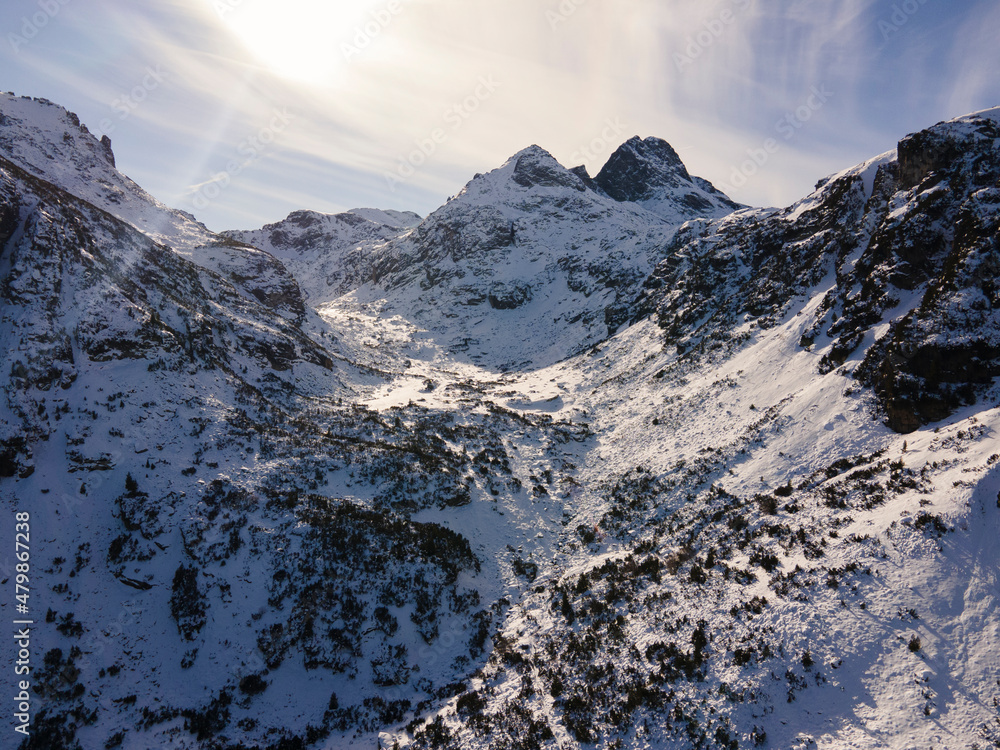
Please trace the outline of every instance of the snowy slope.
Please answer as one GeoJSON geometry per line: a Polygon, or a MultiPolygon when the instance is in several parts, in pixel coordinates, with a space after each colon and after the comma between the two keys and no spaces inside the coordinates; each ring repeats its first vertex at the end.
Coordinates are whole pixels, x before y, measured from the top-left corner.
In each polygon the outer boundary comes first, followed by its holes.
{"type": "Polygon", "coordinates": [[[961,118],[902,141],[902,175],[895,151],[823,181],[815,194],[786,210],[745,212],[683,228],[649,281],[635,324],[588,354],[502,384],[508,406],[587,424],[596,443],[579,470],[561,478],[566,531],[552,547],[532,550],[532,560],[544,561],[503,633],[489,665],[435,721],[399,737],[420,747],[618,743],[632,747],[734,746],[908,748],[997,742],[997,512],[1000,506],[995,367],[994,275],[977,270],[996,261],[997,132],[985,119],[961,118]],[[960,386],[967,392],[935,415],[900,420],[889,395],[866,373],[883,356],[896,372],[917,371],[920,399],[960,386]],[[935,333],[934,343],[917,337],[894,358],[888,344],[906,325],[935,333]],[[952,368],[931,380],[926,369],[934,356],[952,368]],[[974,367],[964,364],[969,347],[980,353],[974,367]]]}
{"type": "Polygon", "coordinates": [[[265,300],[288,318],[299,318],[306,314],[298,285],[282,265],[271,255],[214,234],[189,214],[163,205],[116,169],[110,139],[97,140],[75,115],[48,101],[0,93],[0,155],[8,162],[30,174],[121,220],[154,241],[168,247],[174,252],[225,276],[247,297],[265,300]]]}
{"type": "Polygon", "coordinates": [[[594,181],[533,146],[425,218],[365,208],[333,216],[301,211],[260,230],[213,236],[117,176],[103,148],[54,105],[4,97],[0,125],[0,349],[5,371],[0,493],[5,515],[31,509],[34,635],[33,748],[334,748],[737,747],[910,748],[1000,746],[997,523],[1000,518],[997,289],[1000,168],[996,111],[967,116],[902,139],[898,149],[822,181],[813,194],[785,210],[739,210],[687,172],[662,140],[630,141],[594,181]],[[290,279],[305,299],[244,279],[290,279]],[[117,204],[97,187],[98,176],[123,191],[117,204]]]}
{"type": "Polygon", "coordinates": [[[227,236],[261,249],[280,259],[302,283],[304,293],[313,306],[352,289],[357,286],[363,258],[388,241],[401,235],[421,221],[417,214],[373,209],[355,209],[344,213],[333,215],[307,211],[296,211],[283,220],[257,230],[226,232],[227,236]]]}

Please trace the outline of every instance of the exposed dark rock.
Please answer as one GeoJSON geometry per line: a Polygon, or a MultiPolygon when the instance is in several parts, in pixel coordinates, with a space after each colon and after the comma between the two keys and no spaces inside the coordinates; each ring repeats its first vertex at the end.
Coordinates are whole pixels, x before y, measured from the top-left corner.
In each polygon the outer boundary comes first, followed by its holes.
{"type": "Polygon", "coordinates": [[[12,194],[0,197],[0,243],[5,243],[15,232],[19,223],[20,213],[20,207],[16,200],[16,196],[12,194]]]}
{"type": "Polygon", "coordinates": [[[670,145],[662,139],[633,137],[615,151],[593,181],[599,192],[621,202],[634,202],[670,221],[678,223],[688,219],[721,217],[742,207],[718,190],[707,180],[691,176],[678,155],[670,145]]]}
{"type": "Polygon", "coordinates": [[[515,183],[523,187],[529,188],[534,186],[551,187],[563,187],[581,191],[586,189],[584,182],[579,176],[561,166],[549,153],[537,146],[533,146],[524,151],[517,159],[512,178],[515,183]]]}
{"type": "Polygon", "coordinates": [[[618,201],[638,201],[651,197],[657,187],[674,187],[682,182],[691,182],[691,177],[676,151],[664,140],[652,137],[643,139],[636,135],[616,150],[594,179],[595,183],[608,195],[618,201]]]}
{"type": "Polygon", "coordinates": [[[146,591],[152,589],[152,585],[146,582],[130,578],[120,574],[116,574],[116,578],[122,583],[132,588],[142,591],[146,591]]]}
{"type": "Polygon", "coordinates": [[[586,187],[597,192],[602,192],[602,190],[590,175],[585,165],[581,165],[571,168],[569,171],[580,179],[586,187]]]}
{"type": "Polygon", "coordinates": [[[100,142],[103,152],[108,162],[112,167],[116,167],[115,156],[112,149],[112,143],[109,135],[103,134],[100,142]]]}
{"type": "Polygon", "coordinates": [[[955,165],[971,152],[978,152],[981,158],[989,158],[982,150],[982,144],[1000,138],[1000,126],[991,119],[979,118],[971,121],[971,126],[963,130],[945,125],[932,128],[905,137],[898,144],[900,179],[903,188],[911,188],[920,184],[933,173],[943,174],[954,170],[955,165]]]}
{"type": "Polygon", "coordinates": [[[15,476],[24,470],[25,464],[29,449],[26,439],[20,435],[0,441],[0,478],[7,478],[15,476]]]}
{"type": "Polygon", "coordinates": [[[521,282],[510,284],[496,283],[492,286],[488,297],[489,303],[492,308],[499,310],[511,310],[519,307],[532,299],[532,289],[529,284],[521,282]]]}
{"type": "Polygon", "coordinates": [[[973,118],[965,122],[940,125],[907,138],[900,143],[900,160],[879,165],[870,196],[866,196],[861,175],[852,174],[825,181],[789,221],[790,210],[740,214],[710,224],[694,223],[681,230],[647,283],[637,317],[655,311],[669,341],[691,358],[739,344],[728,334],[743,316],[751,316],[759,327],[773,326],[790,308],[796,295],[805,294],[833,269],[838,282],[817,312],[815,325],[801,338],[806,347],[824,334],[834,340],[820,367],[825,373],[845,364],[877,324],[899,303],[903,293],[922,290],[922,301],[887,338],[869,349],[855,375],[876,392],[884,418],[891,428],[904,433],[945,418],[961,405],[971,404],[1000,372],[1000,344],[995,335],[1000,299],[996,278],[1000,265],[1000,189],[1000,129],[993,122],[973,118]],[[920,187],[901,204],[896,190],[920,187]]]}

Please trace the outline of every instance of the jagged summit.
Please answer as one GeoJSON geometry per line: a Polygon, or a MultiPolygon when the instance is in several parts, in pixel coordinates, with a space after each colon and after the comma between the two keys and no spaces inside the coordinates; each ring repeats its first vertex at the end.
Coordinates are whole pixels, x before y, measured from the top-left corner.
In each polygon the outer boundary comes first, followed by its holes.
{"type": "Polygon", "coordinates": [[[537,146],[533,146],[519,153],[515,158],[512,180],[523,187],[563,187],[581,191],[587,188],[579,177],[561,165],[553,156],[543,149],[537,146]]]}
{"type": "MultiPolygon", "coordinates": [[[[129,311],[129,322],[110,320],[116,311],[99,303],[96,296],[85,296],[67,311],[56,305],[71,331],[74,316],[99,318],[102,324],[75,333],[77,345],[105,354],[102,348],[124,347],[136,351],[156,351],[148,339],[165,340],[161,332],[152,334],[167,316],[156,305],[175,293],[174,284],[190,284],[193,275],[206,274],[197,283],[217,286],[217,295],[238,292],[238,305],[229,300],[214,313],[221,317],[279,316],[287,320],[271,324],[286,337],[303,335],[297,327],[308,315],[297,283],[278,260],[258,249],[237,244],[212,232],[190,215],[165,206],[116,169],[109,138],[96,139],[75,114],[47,100],[1,94],[0,99],[0,181],[5,199],[0,207],[0,239],[7,239],[7,263],[31,268],[41,250],[68,254],[60,276],[47,267],[31,274],[51,288],[69,288],[77,281],[70,269],[88,268],[87,284],[104,285],[110,298],[132,299],[136,307],[129,311]],[[122,281],[116,273],[132,274],[140,267],[151,269],[138,290],[134,280],[122,281]],[[227,309],[244,305],[265,308],[252,311],[227,309]],[[138,295],[154,301],[134,302],[138,295]],[[158,321],[151,326],[143,315],[158,321]],[[45,236],[56,227],[56,236],[45,236]]],[[[71,348],[62,347],[50,357],[72,364],[75,356],[71,348]]],[[[58,326],[45,335],[60,338],[68,334],[58,326]]],[[[195,301],[179,298],[177,310],[195,301]]]]}
{"type": "Polygon", "coordinates": [[[75,114],[47,100],[0,93],[0,159],[5,159],[34,176],[48,182],[126,222],[145,234],[186,254],[196,253],[198,248],[212,242],[217,237],[190,214],[166,206],[117,169],[109,137],[96,138],[75,114]]]}
{"type": "Polygon", "coordinates": [[[525,190],[566,188],[576,191],[583,191],[587,189],[585,182],[576,174],[562,165],[550,152],[537,145],[531,145],[518,152],[505,161],[502,166],[484,174],[477,174],[455,198],[468,198],[484,197],[492,201],[497,199],[518,201],[525,190]]]}
{"type": "Polygon", "coordinates": [[[669,218],[719,217],[743,207],[730,199],[706,180],[691,176],[676,151],[664,140],[654,137],[642,138],[635,136],[618,148],[593,180],[594,184],[615,200],[635,202],[651,211],[669,218]]]}
{"type": "Polygon", "coordinates": [[[509,190],[547,188],[563,188],[581,192],[590,191],[623,203],[634,203],[670,222],[679,224],[694,218],[718,218],[743,207],[729,198],[706,180],[691,176],[675,150],[665,141],[656,137],[641,138],[636,136],[621,145],[612,155],[596,177],[591,177],[584,166],[566,168],[544,148],[534,144],[518,152],[497,169],[485,175],[477,175],[459,195],[483,195],[493,200],[509,190]]]}
{"type": "Polygon", "coordinates": [[[690,182],[691,178],[685,166],[676,152],[666,141],[654,137],[642,138],[635,135],[616,150],[595,178],[595,182],[610,196],[617,200],[638,202],[650,198],[656,189],[662,187],[675,187],[684,182],[690,182]]]}
{"type": "MultiPolygon", "coordinates": [[[[430,333],[451,352],[502,370],[541,366],[559,361],[607,337],[627,320],[627,311],[671,233],[690,218],[714,218],[732,211],[727,203],[687,180],[674,189],[657,189],[646,206],[607,195],[583,171],[568,169],[542,147],[533,144],[513,155],[501,167],[474,177],[460,193],[411,230],[378,246],[355,247],[337,264],[307,274],[313,279],[327,277],[330,302],[349,291],[351,280],[365,297],[382,297],[393,312],[430,333]]],[[[332,236],[328,258],[343,244],[332,236]]]]}
{"type": "Polygon", "coordinates": [[[46,99],[20,96],[10,93],[0,93],[0,149],[5,157],[41,173],[64,176],[87,172],[97,167],[114,167],[115,161],[110,139],[106,136],[99,140],[81,122],[77,115],[46,99]]]}

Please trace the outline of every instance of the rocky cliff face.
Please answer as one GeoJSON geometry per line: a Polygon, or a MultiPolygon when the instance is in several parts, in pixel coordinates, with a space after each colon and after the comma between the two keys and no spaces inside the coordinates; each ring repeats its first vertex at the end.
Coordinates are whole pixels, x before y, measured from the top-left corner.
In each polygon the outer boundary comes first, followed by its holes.
{"type": "Polygon", "coordinates": [[[962,407],[974,404],[1000,373],[1000,339],[997,334],[1000,306],[997,278],[1000,262],[1000,132],[996,119],[972,116],[957,123],[937,126],[899,142],[899,193],[890,202],[890,215],[874,236],[869,251],[871,276],[884,277],[903,294],[915,291],[920,301],[894,320],[891,328],[866,355],[858,374],[861,381],[874,388],[891,427],[904,433],[946,418],[962,407]]]}
{"type": "Polygon", "coordinates": [[[666,141],[652,137],[644,139],[634,137],[618,148],[594,179],[595,185],[615,200],[634,202],[672,221],[723,216],[743,207],[730,199],[704,179],[691,176],[678,155],[666,141]]]}
{"type": "Polygon", "coordinates": [[[801,346],[825,350],[820,371],[844,367],[877,392],[881,411],[892,428],[903,433],[945,418],[962,405],[970,405],[997,374],[996,291],[991,274],[997,263],[996,195],[998,182],[997,123],[991,117],[973,116],[916,133],[900,142],[899,151],[825,181],[812,196],[784,211],[744,212],[716,222],[695,222],[677,234],[665,259],[649,277],[638,317],[655,310],[670,342],[692,357],[701,352],[731,351],[742,330],[776,325],[796,304],[796,299],[828,280],[830,285],[801,346]]]}

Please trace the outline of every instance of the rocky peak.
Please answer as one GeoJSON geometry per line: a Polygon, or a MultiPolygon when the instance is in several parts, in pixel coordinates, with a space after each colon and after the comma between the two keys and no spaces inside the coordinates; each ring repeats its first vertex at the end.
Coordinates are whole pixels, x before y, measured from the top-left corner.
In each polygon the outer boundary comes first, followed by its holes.
{"type": "Polygon", "coordinates": [[[518,185],[528,188],[537,186],[546,187],[565,187],[580,191],[586,190],[586,186],[582,179],[572,172],[564,167],[547,151],[534,145],[518,153],[514,158],[514,165],[512,180],[518,185]]]}
{"type": "Polygon", "coordinates": [[[292,212],[286,217],[285,221],[296,226],[305,228],[319,223],[321,219],[321,215],[316,212],[308,210],[297,210],[292,212]]]}
{"type": "Polygon", "coordinates": [[[110,137],[106,134],[102,136],[100,143],[108,162],[113,167],[117,166],[116,165],[115,157],[112,148],[112,143],[110,137]]]}
{"type": "Polygon", "coordinates": [[[0,110],[4,115],[0,123],[0,156],[34,176],[55,185],[149,234],[155,240],[190,253],[214,240],[214,235],[190,215],[175,211],[159,202],[116,168],[111,139],[106,135],[98,139],[75,114],[47,100],[1,93],[0,110]],[[151,221],[151,214],[155,214],[157,220],[151,221]]]}
{"type": "Polygon", "coordinates": [[[664,140],[653,137],[643,139],[636,135],[618,148],[595,178],[595,182],[611,197],[620,201],[641,201],[652,196],[657,187],[676,187],[680,181],[691,182],[691,177],[676,151],[664,140]]]}
{"type": "Polygon", "coordinates": [[[46,179],[58,177],[65,183],[82,171],[99,171],[115,164],[110,138],[106,136],[99,140],[81,122],[77,115],[45,99],[16,96],[10,93],[0,94],[0,109],[4,113],[0,120],[0,148],[8,158],[46,179]]]}
{"type": "Polygon", "coordinates": [[[982,150],[982,145],[996,140],[1000,134],[1000,126],[995,119],[985,116],[972,115],[955,121],[938,125],[903,138],[898,144],[899,174],[901,186],[908,189],[917,186],[933,173],[944,175],[966,154],[982,150]]]}
{"type": "Polygon", "coordinates": [[[593,184],[606,195],[620,202],[634,202],[669,221],[679,223],[695,218],[717,218],[743,207],[730,199],[706,180],[691,176],[675,150],[665,141],[656,137],[642,138],[635,136],[619,147],[594,179],[593,184]]]}
{"type": "Polygon", "coordinates": [[[580,178],[588,188],[596,192],[602,192],[590,175],[585,165],[581,165],[576,167],[571,168],[570,172],[580,178]]]}

